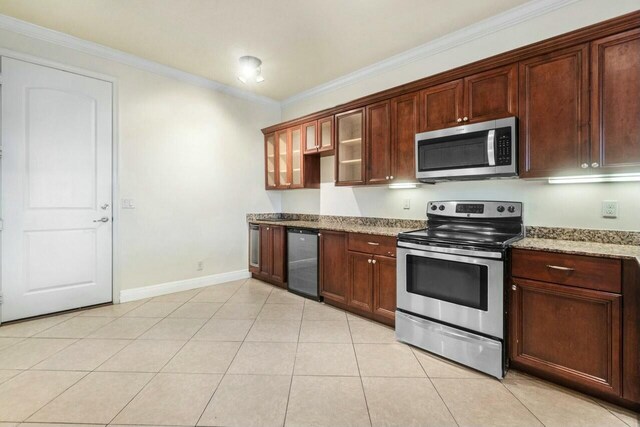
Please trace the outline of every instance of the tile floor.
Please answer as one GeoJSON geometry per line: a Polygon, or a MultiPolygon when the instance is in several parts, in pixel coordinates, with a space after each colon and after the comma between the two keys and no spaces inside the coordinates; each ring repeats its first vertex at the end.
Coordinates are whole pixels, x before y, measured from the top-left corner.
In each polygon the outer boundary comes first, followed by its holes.
{"type": "Polygon", "coordinates": [[[514,371],[501,382],[395,341],[393,330],[322,304],[303,299],[257,280],[249,279],[134,302],[54,316],[0,327],[0,427],[16,426],[21,423],[104,425],[234,426],[640,426],[637,414],[514,371]]]}

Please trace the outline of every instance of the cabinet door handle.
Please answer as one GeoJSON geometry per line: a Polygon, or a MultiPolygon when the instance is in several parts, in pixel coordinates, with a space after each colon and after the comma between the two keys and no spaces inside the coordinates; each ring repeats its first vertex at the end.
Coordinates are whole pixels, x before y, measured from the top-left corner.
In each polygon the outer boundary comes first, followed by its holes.
{"type": "Polygon", "coordinates": [[[467,122],[469,120],[468,117],[464,117],[463,120],[465,122],[467,122]]]}
{"type": "Polygon", "coordinates": [[[581,168],[585,169],[589,167],[588,163],[582,163],[581,166],[581,168]]]}
{"type": "Polygon", "coordinates": [[[594,168],[598,168],[599,167],[599,163],[595,162],[590,165],[594,168]]]}
{"type": "Polygon", "coordinates": [[[371,261],[373,262],[371,263],[376,264],[376,260],[375,259],[371,261]]]}
{"type": "Polygon", "coordinates": [[[368,259],[368,263],[372,263],[372,259],[368,259]]]}
{"type": "Polygon", "coordinates": [[[378,246],[381,244],[377,242],[367,242],[367,244],[374,246],[378,246]]]}
{"type": "Polygon", "coordinates": [[[515,284],[513,285],[511,286],[513,287],[511,287],[514,292],[515,290],[516,292],[517,288],[515,284]]]}
{"type": "Polygon", "coordinates": [[[462,118],[458,118],[456,121],[457,123],[461,123],[462,122],[462,118]]]}
{"type": "Polygon", "coordinates": [[[393,181],[394,177],[395,176],[390,176],[390,180],[391,178],[393,181]]]}
{"type": "Polygon", "coordinates": [[[568,272],[572,271],[576,271],[575,270],[574,268],[560,266],[552,265],[546,265],[547,268],[557,270],[568,272]]]}

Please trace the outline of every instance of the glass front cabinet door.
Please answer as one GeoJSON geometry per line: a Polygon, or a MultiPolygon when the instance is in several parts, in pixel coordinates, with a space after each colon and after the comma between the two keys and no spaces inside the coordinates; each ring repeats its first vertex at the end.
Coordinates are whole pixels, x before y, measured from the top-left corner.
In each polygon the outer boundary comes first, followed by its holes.
{"type": "Polygon", "coordinates": [[[265,179],[267,189],[272,189],[276,188],[277,184],[276,179],[276,153],[275,134],[269,134],[265,136],[265,167],[266,181],[265,179]]]}
{"type": "Polygon", "coordinates": [[[290,188],[303,188],[303,157],[302,140],[301,127],[297,127],[290,130],[291,134],[291,173],[290,188]]]}
{"type": "Polygon", "coordinates": [[[302,135],[304,142],[304,154],[316,154],[318,151],[317,128],[317,121],[312,121],[302,125],[302,135]]]}
{"type": "Polygon", "coordinates": [[[290,156],[290,130],[283,130],[276,132],[277,148],[277,188],[288,188],[291,183],[290,156]]]}
{"type": "Polygon", "coordinates": [[[363,163],[364,159],[364,109],[359,109],[336,115],[337,141],[336,166],[336,184],[341,185],[352,185],[363,184],[365,180],[363,163]]]}

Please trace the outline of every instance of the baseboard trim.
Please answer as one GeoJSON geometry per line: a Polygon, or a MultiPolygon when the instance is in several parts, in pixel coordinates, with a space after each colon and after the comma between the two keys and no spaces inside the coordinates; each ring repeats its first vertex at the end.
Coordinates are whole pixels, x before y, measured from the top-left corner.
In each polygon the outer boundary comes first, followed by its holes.
{"type": "Polygon", "coordinates": [[[236,280],[240,280],[249,278],[250,274],[248,270],[239,270],[230,272],[211,275],[182,280],[135,288],[120,291],[120,301],[121,303],[159,296],[177,292],[200,288],[213,285],[236,280]]]}

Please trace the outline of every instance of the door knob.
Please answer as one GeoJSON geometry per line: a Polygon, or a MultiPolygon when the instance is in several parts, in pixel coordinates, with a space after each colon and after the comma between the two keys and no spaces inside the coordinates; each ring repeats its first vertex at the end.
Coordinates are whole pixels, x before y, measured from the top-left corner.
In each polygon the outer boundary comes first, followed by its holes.
{"type": "Polygon", "coordinates": [[[462,122],[462,118],[458,118],[456,121],[458,122],[456,123],[461,123],[462,122]]]}
{"type": "Polygon", "coordinates": [[[93,220],[93,222],[100,222],[105,223],[109,221],[109,218],[107,217],[103,217],[97,220],[93,220]]]}
{"type": "Polygon", "coordinates": [[[589,167],[588,163],[582,163],[581,166],[581,168],[585,169],[589,167]]]}
{"type": "Polygon", "coordinates": [[[103,210],[106,210],[109,206],[109,204],[105,204],[101,206],[102,211],[103,210]]]}
{"type": "Polygon", "coordinates": [[[599,167],[599,163],[595,162],[590,165],[594,168],[598,168],[599,167]]]}
{"type": "Polygon", "coordinates": [[[465,122],[467,122],[469,120],[468,117],[464,117],[463,120],[465,122]]]}

